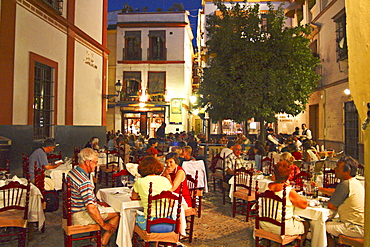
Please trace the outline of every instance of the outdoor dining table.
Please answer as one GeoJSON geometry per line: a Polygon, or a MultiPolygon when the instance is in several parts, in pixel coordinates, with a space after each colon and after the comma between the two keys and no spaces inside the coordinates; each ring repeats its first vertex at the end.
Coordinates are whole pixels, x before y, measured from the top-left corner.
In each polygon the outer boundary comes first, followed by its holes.
{"type": "MultiPolygon", "coordinates": [[[[43,209],[42,200],[42,195],[40,191],[35,185],[31,183],[30,190],[29,204],[28,211],[28,222],[34,223],[38,222],[38,230],[42,230],[41,229],[45,221],[45,217],[43,209]]],[[[0,185],[2,186],[4,185],[11,180],[20,182],[22,184],[26,184],[27,180],[24,178],[19,178],[15,175],[12,179],[8,179],[8,181],[4,180],[0,180],[0,185]]]]}
{"type": "MultiPolygon", "coordinates": [[[[131,200],[131,190],[127,187],[117,187],[115,188],[108,188],[99,190],[96,195],[98,199],[105,202],[111,206],[116,212],[120,212],[120,221],[118,227],[117,233],[116,244],[121,247],[131,247],[132,245],[131,238],[132,240],[134,230],[136,213],[137,210],[142,210],[142,205],[140,200],[131,200]]],[[[186,235],[185,229],[186,227],[186,222],[184,210],[182,206],[180,216],[180,232],[182,235],[186,235]]]]}
{"type": "Polygon", "coordinates": [[[323,247],[327,246],[326,230],[326,226],[325,222],[329,219],[328,218],[335,212],[327,208],[319,206],[317,207],[310,207],[310,206],[305,209],[300,209],[302,208],[295,207],[294,214],[304,218],[310,219],[311,239],[311,246],[319,247],[323,247]]]}
{"type": "Polygon", "coordinates": [[[116,212],[120,212],[120,220],[117,232],[116,244],[121,247],[131,247],[132,245],[131,239],[132,239],[135,222],[136,210],[142,208],[141,204],[139,200],[130,200],[131,193],[131,189],[127,187],[117,187],[115,188],[108,188],[99,190],[96,195],[98,199],[105,202],[111,206],[116,212]]]}

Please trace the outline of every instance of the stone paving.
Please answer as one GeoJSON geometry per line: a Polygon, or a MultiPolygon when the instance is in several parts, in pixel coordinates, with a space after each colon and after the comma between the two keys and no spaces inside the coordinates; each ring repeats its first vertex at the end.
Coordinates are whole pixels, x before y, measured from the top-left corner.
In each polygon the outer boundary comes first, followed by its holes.
{"type": "MultiPolygon", "coordinates": [[[[203,202],[202,214],[201,218],[195,218],[195,225],[193,241],[190,245],[187,240],[182,241],[183,245],[190,247],[200,246],[201,247],[219,247],[254,246],[254,242],[252,237],[252,233],[254,225],[254,221],[253,219],[246,223],[244,216],[238,215],[234,219],[232,216],[232,206],[229,202],[222,206],[222,195],[220,191],[211,191],[204,195],[203,202]]],[[[60,197],[60,206],[58,210],[54,212],[46,212],[45,232],[43,233],[36,231],[32,233],[33,239],[27,243],[27,247],[55,247],[64,246],[63,231],[61,227],[61,219],[62,215],[61,208],[61,195],[60,197]]],[[[0,246],[8,247],[12,247],[17,245],[16,241],[8,244],[3,244],[0,246]]],[[[85,243],[78,243],[73,245],[79,247],[90,243],[83,242],[85,243]]],[[[117,246],[111,240],[110,246],[112,247],[117,246]]],[[[36,230],[36,225],[34,227],[36,230]]]]}

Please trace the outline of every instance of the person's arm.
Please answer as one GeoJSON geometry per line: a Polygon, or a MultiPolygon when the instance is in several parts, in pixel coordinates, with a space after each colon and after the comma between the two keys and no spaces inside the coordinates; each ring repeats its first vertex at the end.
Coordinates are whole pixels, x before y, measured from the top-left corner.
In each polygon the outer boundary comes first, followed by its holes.
{"type": "Polygon", "coordinates": [[[328,208],[333,210],[337,210],[340,205],[344,203],[344,201],[348,198],[349,192],[349,181],[347,180],[345,180],[338,184],[336,188],[332,194],[330,199],[328,202],[328,208]]]}
{"type": "Polygon", "coordinates": [[[176,174],[175,178],[172,182],[170,179],[170,181],[172,185],[172,189],[171,187],[170,191],[175,191],[184,180],[185,178],[185,172],[183,170],[179,170],[176,174]]]}
{"type": "Polygon", "coordinates": [[[133,190],[132,193],[131,198],[130,196],[131,200],[140,200],[140,197],[138,193],[133,190]]]}
{"type": "Polygon", "coordinates": [[[289,194],[289,198],[293,205],[300,208],[304,209],[307,208],[308,204],[307,199],[305,197],[298,195],[296,191],[295,190],[291,190],[289,194]]]}
{"type": "Polygon", "coordinates": [[[90,204],[87,205],[87,210],[89,214],[97,223],[98,224],[105,230],[111,233],[113,233],[115,230],[115,226],[109,223],[104,222],[104,221],[102,218],[98,209],[95,205],[90,203],[90,204]]]}
{"type": "Polygon", "coordinates": [[[275,144],[276,145],[282,145],[275,139],[274,139],[272,135],[268,135],[268,140],[269,140],[275,144]]]}
{"type": "Polygon", "coordinates": [[[327,188],[319,187],[318,186],[318,184],[316,182],[312,181],[311,184],[311,186],[316,187],[318,187],[318,189],[318,191],[331,196],[334,193],[335,189],[333,188],[327,188]]]}

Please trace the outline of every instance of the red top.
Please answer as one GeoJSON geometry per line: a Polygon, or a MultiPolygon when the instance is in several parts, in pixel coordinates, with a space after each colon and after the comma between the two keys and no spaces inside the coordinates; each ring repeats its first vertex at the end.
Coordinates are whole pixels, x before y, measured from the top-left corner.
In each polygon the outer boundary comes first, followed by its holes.
{"type": "MultiPolygon", "coordinates": [[[[183,182],[182,183],[182,195],[188,205],[189,208],[192,207],[192,203],[189,189],[188,188],[186,176],[185,174],[185,178],[183,182]]],[[[173,182],[175,178],[178,171],[179,172],[181,169],[186,174],[182,167],[178,166],[177,167],[173,173],[170,173],[171,179],[173,182]]],[[[180,186],[178,186],[178,188],[174,191],[172,192],[180,194],[179,193],[180,191],[180,186]]]]}
{"type": "Polygon", "coordinates": [[[158,150],[156,148],[152,147],[151,147],[147,149],[146,152],[151,155],[153,155],[153,156],[158,154],[158,150]]]}

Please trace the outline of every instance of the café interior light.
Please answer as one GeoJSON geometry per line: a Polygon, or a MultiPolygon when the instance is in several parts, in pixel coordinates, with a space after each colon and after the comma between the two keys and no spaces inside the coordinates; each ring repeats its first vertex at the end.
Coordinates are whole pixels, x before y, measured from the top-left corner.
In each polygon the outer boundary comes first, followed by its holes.
{"type": "Polygon", "coordinates": [[[190,97],[190,104],[191,102],[194,106],[195,102],[196,104],[197,98],[195,95],[193,95],[191,96],[190,97]]]}
{"type": "Polygon", "coordinates": [[[352,94],[350,92],[350,88],[349,90],[348,88],[344,90],[344,94],[348,95],[352,94]]]}

